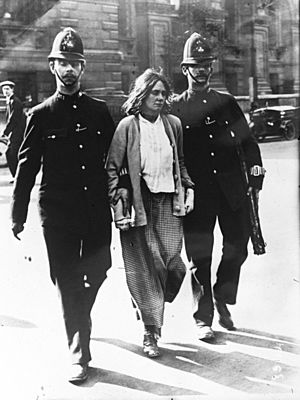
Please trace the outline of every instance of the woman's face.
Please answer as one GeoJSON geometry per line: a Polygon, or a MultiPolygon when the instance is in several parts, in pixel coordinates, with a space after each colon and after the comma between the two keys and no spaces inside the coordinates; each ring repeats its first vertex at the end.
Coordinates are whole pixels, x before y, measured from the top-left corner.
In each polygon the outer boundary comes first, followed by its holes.
{"type": "Polygon", "coordinates": [[[150,114],[159,114],[161,110],[165,103],[166,99],[167,92],[165,87],[163,83],[159,80],[154,86],[146,98],[143,105],[143,111],[150,114]]]}

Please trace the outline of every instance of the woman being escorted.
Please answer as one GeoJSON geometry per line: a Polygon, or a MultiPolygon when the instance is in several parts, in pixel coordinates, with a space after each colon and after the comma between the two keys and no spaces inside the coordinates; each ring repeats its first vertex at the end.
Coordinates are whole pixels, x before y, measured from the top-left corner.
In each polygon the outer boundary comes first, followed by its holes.
{"type": "Polygon", "coordinates": [[[193,184],[184,165],[181,121],[176,117],[169,114],[171,91],[165,76],[153,69],[148,69],[137,78],[133,88],[122,108],[127,116],[119,123],[113,138],[108,155],[107,166],[109,185],[109,198],[114,211],[114,222],[119,229],[127,283],[134,303],[138,310],[145,327],[143,349],[148,358],[160,356],[157,344],[163,323],[164,303],[173,301],[179,290],[185,275],[186,269],[180,255],[182,248],[183,234],[182,217],[193,210],[193,184]],[[129,181],[129,197],[132,203],[133,212],[126,215],[127,190],[119,187],[125,184],[119,181],[124,167],[128,171],[129,181]]]}

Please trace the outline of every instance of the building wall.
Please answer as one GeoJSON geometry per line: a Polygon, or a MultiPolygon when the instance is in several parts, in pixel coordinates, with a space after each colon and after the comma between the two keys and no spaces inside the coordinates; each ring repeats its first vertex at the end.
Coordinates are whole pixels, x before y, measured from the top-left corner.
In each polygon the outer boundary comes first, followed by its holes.
{"type": "Polygon", "coordinates": [[[11,18],[5,17],[4,1],[0,0],[0,9],[3,13],[0,22],[0,79],[10,79],[16,81],[16,89],[24,101],[27,95],[32,97],[33,103],[40,102],[54,90],[54,80],[49,71],[47,58],[54,38],[60,29],[67,26],[71,26],[79,32],[84,43],[87,62],[87,70],[83,78],[82,85],[84,89],[99,87],[103,92],[110,91],[121,91],[122,87],[121,67],[122,57],[119,47],[118,14],[118,0],[71,0],[51,1],[51,7],[41,15],[37,15],[34,21],[29,25],[25,25],[23,21],[14,18],[18,13],[20,2],[13,1],[9,2],[11,18]]]}
{"type": "Polygon", "coordinates": [[[16,81],[16,91],[23,100],[33,104],[41,101],[53,91],[55,82],[49,71],[47,59],[54,37],[62,27],[71,26],[79,31],[83,39],[87,61],[87,69],[82,82],[82,87],[97,96],[117,96],[121,100],[123,94],[127,94],[134,78],[148,67],[162,67],[171,80],[176,91],[184,90],[185,80],[181,73],[180,64],[184,43],[191,32],[203,29],[204,33],[211,36],[219,55],[212,82],[212,86],[222,90],[227,90],[236,95],[247,95],[249,91],[249,76],[251,76],[251,62],[255,50],[256,69],[259,93],[290,93],[299,91],[299,66],[298,61],[299,51],[298,0],[278,1],[219,0],[212,2],[205,0],[105,0],[0,0],[0,80],[11,79],[16,81]],[[257,6],[260,4],[269,5],[263,11],[257,6]]]}

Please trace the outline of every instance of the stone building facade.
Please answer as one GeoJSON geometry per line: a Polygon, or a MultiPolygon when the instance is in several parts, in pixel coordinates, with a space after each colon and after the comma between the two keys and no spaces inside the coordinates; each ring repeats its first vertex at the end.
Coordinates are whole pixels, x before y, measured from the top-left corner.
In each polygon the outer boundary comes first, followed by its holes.
{"type": "Polygon", "coordinates": [[[184,89],[185,81],[181,73],[180,64],[184,42],[191,32],[196,31],[203,33],[210,38],[218,55],[218,59],[214,65],[214,74],[212,86],[230,92],[235,95],[249,95],[249,76],[256,79],[258,93],[294,93],[299,91],[299,19],[298,0],[214,0],[45,0],[0,0],[0,80],[10,79],[15,81],[17,94],[29,106],[41,101],[54,91],[54,80],[48,69],[47,56],[56,33],[63,27],[72,26],[80,32],[86,48],[87,68],[82,84],[84,89],[96,96],[102,96],[118,106],[124,99],[134,78],[148,66],[161,67],[173,83],[176,92],[184,89]]]}

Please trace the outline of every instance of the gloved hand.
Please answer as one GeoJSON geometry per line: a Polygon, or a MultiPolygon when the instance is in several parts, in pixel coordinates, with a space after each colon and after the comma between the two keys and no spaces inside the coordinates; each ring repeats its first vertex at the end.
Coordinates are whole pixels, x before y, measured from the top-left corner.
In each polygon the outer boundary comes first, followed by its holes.
{"type": "Polygon", "coordinates": [[[129,229],[131,226],[131,220],[128,218],[124,218],[124,219],[116,221],[115,224],[116,228],[120,229],[121,231],[125,231],[129,230],[129,229]]]}
{"type": "Polygon", "coordinates": [[[12,229],[13,235],[14,235],[16,239],[21,240],[18,235],[24,230],[24,224],[18,223],[13,223],[12,225],[12,229]]]}
{"type": "Polygon", "coordinates": [[[184,204],[186,213],[187,214],[194,210],[194,190],[190,188],[189,187],[186,191],[185,206],[184,204]]]}
{"type": "Polygon", "coordinates": [[[130,209],[130,197],[129,190],[125,188],[118,188],[114,197],[113,202],[112,202],[114,206],[117,204],[121,198],[123,210],[123,215],[125,216],[129,213],[130,209]]]}

